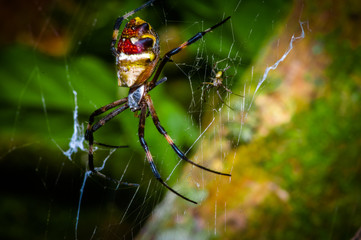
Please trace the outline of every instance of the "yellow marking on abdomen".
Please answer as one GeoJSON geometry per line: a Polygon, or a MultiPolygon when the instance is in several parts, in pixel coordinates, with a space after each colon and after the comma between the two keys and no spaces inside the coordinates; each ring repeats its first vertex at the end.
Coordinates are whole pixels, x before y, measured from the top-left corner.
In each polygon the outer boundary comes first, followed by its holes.
{"type": "Polygon", "coordinates": [[[121,86],[131,87],[132,86],[136,83],[141,74],[147,69],[149,62],[153,60],[154,58],[154,53],[150,52],[145,53],[128,55],[121,52],[117,58],[117,66],[118,72],[117,70],[118,80],[118,85],[121,86]]]}

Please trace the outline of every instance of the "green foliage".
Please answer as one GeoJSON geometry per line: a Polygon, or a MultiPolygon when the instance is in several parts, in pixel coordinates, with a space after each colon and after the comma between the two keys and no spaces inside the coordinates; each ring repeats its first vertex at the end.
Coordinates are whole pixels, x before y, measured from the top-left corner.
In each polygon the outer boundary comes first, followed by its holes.
{"type": "Polygon", "coordinates": [[[286,204],[279,201],[274,202],[270,196],[261,207],[256,209],[257,214],[251,218],[251,225],[261,229],[256,232],[252,231],[252,226],[244,235],[245,239],[253,239],[257,236],[266,236],[271,239],[349,239],[355,234],[361,223],[360,205],[361,193],[360,185],[361,179],[360,148],[361,125],[357,123],[361,117],[360,72],[358,64],[361,55],[361,47],[353,48],[345,42],[330,41],[327,35],[322,40],[328,39],[326,49],[333,60],[326,71],[328,80],[323,87],[323,94],[314,100],[307,109],[294,115],[291,123],[276,128],[270,135],[254,144],[262,149],[262,153],[251,157],[251,161],[260,166],[268,176],[266,179],[273,181],[287,191],[290,197],[286,204]],[[270,233],[268,229],[272,223],[274,227],[270,233]]]}

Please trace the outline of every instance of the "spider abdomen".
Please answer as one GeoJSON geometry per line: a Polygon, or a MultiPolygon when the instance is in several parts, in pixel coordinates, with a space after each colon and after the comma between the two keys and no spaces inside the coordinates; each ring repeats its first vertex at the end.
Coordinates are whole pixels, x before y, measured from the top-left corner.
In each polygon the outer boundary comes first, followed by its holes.
{"type": "Polygon", "coordinates": [[[121,34],[118,44],[116,58],[118,82],[118,86],[132,87],[139,86],[146,82],[152,74],[158,61],[159,51],[158,37],[149,24],[140,18],[136,17],[128,22],[121,34]]]}
{"type": "Polygon", "coordinates": [[[116,60],[117,69],[118,83],[119,86],[123,86],[130,87],[142,84],[145,81],[142,81],[144,77],[148,77],[147,73],[151,70],[152,71],[154,67],[149,69],[150,62],[154,61],[155,55],[151,52],[146,52],[139,54],[133,54],[129,55],[122,53],[119,54],[116,60]]]}

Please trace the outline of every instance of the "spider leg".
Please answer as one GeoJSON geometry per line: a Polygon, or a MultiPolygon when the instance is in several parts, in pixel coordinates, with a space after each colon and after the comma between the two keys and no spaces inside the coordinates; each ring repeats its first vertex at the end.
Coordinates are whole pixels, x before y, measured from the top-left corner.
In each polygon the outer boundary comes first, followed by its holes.
{"type": "Polygon", "coordinates": [[[92,126],[89,130],[87,128],[87,139],[89,142],[89,146],[88,161],[89,169],[94,173],[96,173],[97,172],[94,167],[93,158],[93,146],[94,142],[93,133],[96,131],[110,120],[122,112],[130,106],[127,104],[124,105],[118,108],[110,113],[93,125],[92,126]]]}
{"type": "Polygon", "coordinates": [[[91,129],[90,128],[90,127],[94,121],[94,117],[99,115],[115,107],[125,103],[126,101],[127,103],[127,97],[120,99],[116,101],[106,105],[96,110],[90,115],[88,123],[87,130],[91,129]]]}
{"type": "MultiPolygon", "coordinates": [[[[210,82],[202,82],[203,85],[207,85],[202,89],[202,93],[203,95],[204,91],[207,91],[214,86],[214,84],[210,82]]],[[[205,97],[204,94],[202,99],[205,100],[205,97]]],[[[201,87],[200,85],[199,88],[201,87]]]]}
{"type": "Polygon", "coordinates": [[[213,85],[211,86],[215,85],[211,82],[202,82],[202,84],[207,85],[213,85]]]}
{"type": "MultiPolygon", "coordinates": [[[[92,125],[94,121],[94,117],[99,115],[115,107],[125,103],[127,100],[127,98],[124,98],[104,106],[96,110],[90,115],[86,131],[85,136],[85,140],[89,140],[89,136],[92,125]]],[[[128,146],[115,146],[101,143],[97,142],[94,141],[94,144],[112,148],[123,148],[128,146]]]]}
{"type": "Polygon", "coordinates": [[[176,54],[186,47],[197,41],[202,38],[205,34],[209,32],[223,24],[230,19],[230,16],[213,26],[201,32],[199,32],[192,37],[190,39],[183,43],[179,46],[173,49],[166,53],[162,59],[156,72],[153,77],[152,81],[149,84],[150,90],[156,86],[155,84],[166,63],[170,60],[171,56],[175,55],[176,54]]]}
{"type": "Polygon", "coordinates": [[[216,91],[219,98],[223,104],[225,104],[223,99],[220,94],[218,88],[216,91]]]}
{"type": "Polygon", "coordinates": [[[226,71],[232,66],[230,66],[226,67],[226,68],[222,70],[222,74],[226,72],[224,71],[226,71]]]}
{"type": "Polygon", "coordinates": [[[202,82],[203,85],[207,85],[205,89],[206,90],[207,90],[213,86],[215,85],[211,82],[202,82]]]}
{"type": "Polygon", "coordinates": [[[142,146],[146,153],[146,157],[151,167],[151,169],[153,173],[157,180],[169,190],[173,192],[175,194],[187,201],[197,204],[198,203],[182,195],[173,189],[164,182],[159,173],[154,163],[153,158],[146,142],[144,138],[144,131],[146,116],[147,110],[147,106],[148,105],[144,104],[141,109],[141,113],[139,119],[140,117],[138,132],[139,139],[142,146]]]}
{"type": "Polygon", "coordinates": [[[242,97],[244,96],[234,93],[229,89],[222,84],[220,85],[228,92],[237,96],[242,97]]]}
{"type": "Polygon", "coordinates": [[[158,131],[166,138],[167,142],[171,145],[173,149],[181,159],[190,163],[202,169],[216,174],[228,176],[232,176],[230,174],[226,173],[224,173],[210,169],[196,163],[187,158],[183,152],[179,149],[167,133],[163,127],[162,127],[158,117],[157,116],[154,106],[151,99],[149,95],[145,95],[144,99],[145,98],[152,117],[154,123],[158,131]]]}
{"type": "Polygon", "coordinates": [[[126,148],[129,146],[127,145],[114,145],[106,144],[95,141],[93,142],[96,146],[97,145],[110,148],[126,148]]]}
{"type": "MultiPolygon", "coordinates": [[[[205,85],[209,84],[214,85],[212,83],[208,82],[204,82],[200,83],[203,84],[199,86],[198,85],[197,90],[201,88],[202,88],[203,85],[205,85]]],[[[205,90],[207,90],[209,87],[210,86],[206,86],[205,90]]],[[[202,91],[204,90],[203,88],[202,91]]]]}
{"type": "Polygon", "coordinates": [[[166,80],[167,82],[167,77],[163,77],[162,79],[158,80],[155,84],[155,86],[157,86],[165,82],[166,80]]]}
{"type": "Polygon", "coordinates": [[[150,0],[141,6],[130,12],[122,16],[117,18],[114,25],[112,39],[110,48],[114,56],[116,56],[117,52],[117,48],[115,47],[119,32],[119,29],[124,19],[126,19],[135,13],[139,11],[153,3],[156,0],[150,0]]]}
{"type": "Polygon", "coordinates": [[[212,69],[211,71],[212,71],[213,76],[217,75],[216,74],[215,68],[217,64],[217,62],[212,69]]]}
{"type": "MultiPolygon", "coordinates": [[[[219,98],[223,104],[224,104],[231,109],[234,110],[234,109],[227,104],[225,103],[220,94],[218,88],[216,91],[219,98]]],[[[225,87],[222,85],[221,85],[221,86],[225,87]]]]}
{"type": "Polygon", "coordinates": [[[115,180],[99,172],[94,168],[93,157],[93,144],[95,143],[99,145],[116,148],[124,147],[126,146],[113,146],[105,144],[99,143],[94,142],[93,135],[93,133],[97,130],[107,122],[122,112],[129,107],[128,104],[123,105],[123,106],[116,109],[100,120],[92,126],[91,125],[94,120],[94,116],[101,114],[108,110],[124,103],[128,99],[124,98],[119,100],[105,106],[94,111],[89,120],[88,128],[87,129],[85,138],[89,141],[88,164],[89,168],[92,173],[101,177],[116,184],[121,184],[129,186],[140,186],[137,184],[122,182],[115,180]]]}

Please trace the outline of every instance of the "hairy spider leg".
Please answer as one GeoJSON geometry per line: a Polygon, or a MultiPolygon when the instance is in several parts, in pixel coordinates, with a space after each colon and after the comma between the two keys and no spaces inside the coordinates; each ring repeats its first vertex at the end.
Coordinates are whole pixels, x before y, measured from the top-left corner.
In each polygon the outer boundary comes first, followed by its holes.
{"type": "Polygon", "coordinates": [[[144,97],[146,101],[152,117],[152,119],[157,129],[166,139],[173,149],[182,160],[186,161],[191,164],[209,172],[210,172],[221,175],[227,176],[231,176],[231,174],[225,173],[224,173],[207,168],[194,162],[187,158],[183,152],[178,148],[171,138],[167,133],[163,127],[162,127],[156,112],[152,101],[149,95],[147,95],[144,97]]]}
{"type": "MultiPolygon", "coordinates": [[[[123,98],[112,103],[106,105],[96,110],[90,115],[86,131],[85,136],[85,140],[89,140],[89,136],[92,125],[94,121],[94,117],[99,115],[109,110],[127,102],[127,98],[123,98]]],[[[118,146],[101,143],[94,141],[93,142],[94,144],[99,145],[106,147],[113,148],[125,148],[129,146],[118,146]]]]}
{"type": "Polygon", "coordinates": [[[209,32],[223,24],[230,19],[230,16],[213,26],[201,32],[199,32],[192,37],[190,39],[183,43],[179,46],[171,50],[164,55],[155,73],[151,82],[149,82],[149,86],[148,84],[150,90],[154,88],[156,86],[156,82],[160,75],[165,65],[168,61],[170,61],[171,56],[175,55],[176,54],[186,47],[197,41],[202,38],[205,34],[209,32]]]}
{"type": "Polygon", "coordinates": [[[93,158],[93,144],[94,140],[93,137],[93,133],[96,131],[105,124],[119,114],[128,108],[129,108],[129,106],[127,102],[126,104],[116,109],[101,119],[91,127],[89,131],[87,129],[87,135],[89,143],[89,152],[88,156],[89,156],[88,160],[89,168],[93,173],[97,172],[94,167],[93,158]]]}
{"type": "Polygon", "coordinates": [[[146,158],[150,165],[152,171],[157,180],[168,189],[178,196],[182,198],[187,201],[197,204],[198,203],[182,195],[173,189],[163,181],[154,163],[152,155],[146,142],[144,136],[144,132],[146,116],[148,107],[147,108],[147,104],[143,104],[141,108],[140,118],[138,132],[138,136],[141,144],[146,153],[146,158]]]}
{"type": "Polygon", "coordinates": [[[116,56],[117,52],[117,48],[115,47],[119,32],[119,29],[124,19],[126,19],[135,13],[139,11],[153,3],[156,0],[150,0],[141,6],[130,12],[126,14],[121,17],[118,17],[115,22],[114,29],[113,27],[113,32],[111,44],[111,50],[114,56],[116,56]]]}

